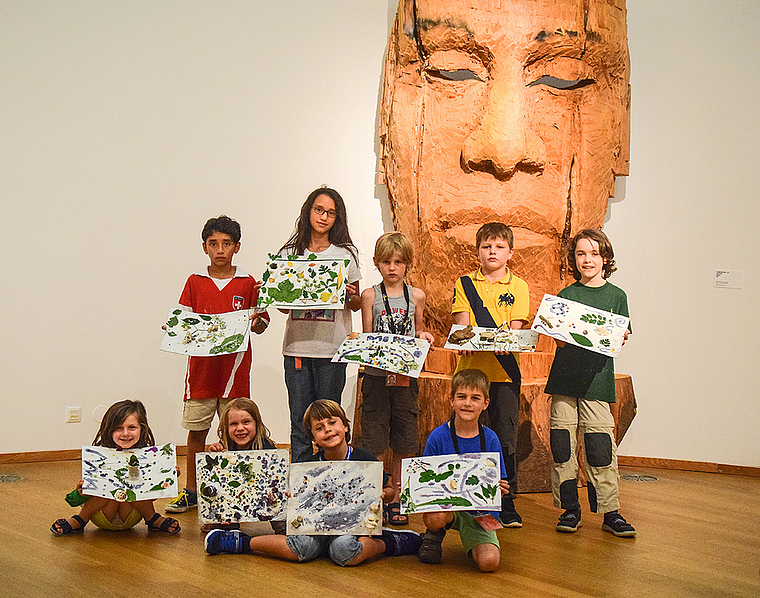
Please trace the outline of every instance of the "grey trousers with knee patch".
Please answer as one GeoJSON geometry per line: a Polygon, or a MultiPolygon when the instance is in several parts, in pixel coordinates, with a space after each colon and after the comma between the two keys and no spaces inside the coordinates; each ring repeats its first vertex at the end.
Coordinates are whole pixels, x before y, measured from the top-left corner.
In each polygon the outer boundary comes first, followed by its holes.
{"type": "Polygon", "coordinates": [[[587,487],[591,512],[605,513],[619,509],[619,479],[616,453],[617,449],[614,437],[614,421],[607,402],[552,395],[550,440],[553,462],[551,480],[555,507],[576,510],[580,509],[577,486],[578,467],[578,439],[583,438],[585,471],[588,481],[587,487]]]}

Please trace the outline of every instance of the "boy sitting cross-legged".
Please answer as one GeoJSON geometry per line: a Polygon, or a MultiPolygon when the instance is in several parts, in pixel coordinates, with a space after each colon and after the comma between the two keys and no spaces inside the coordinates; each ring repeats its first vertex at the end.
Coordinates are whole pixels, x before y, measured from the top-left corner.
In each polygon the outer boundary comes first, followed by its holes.
{"type": "MultiPolygon", "coordinates": [[[[451,402],[454,414],[451,420],[433,430],[427,440],[424,456],[489,452],[497,452],[501,455],[501,446],[498,438],[492,430],[479,423],[480,416],[489,404],[489,379],[482,371],[475,369],[466,369],[455,372],[451,385],[451,402]]],[[[496,521],[488,521],[499,513],[477,518],[475,513],[467,511],[443,512],[427,512],[423,514],[423,520],[427,528],[418,555],[420,561],[430,564],[437,564],[441,562],[443,540],[447,530],[453,527],[459,531],[462,543],[468,555],[472,557],[482,572],[492,572],[498,568],[500,561],[499,543],[494,529],[500,527],[496,521]]],[[[503,458],[500,458],[501,475],[500,488],[503,497],[509,490],[503,458]]]]}
{"type": "MultiPolygon", "coordinates": [[[[207,535],[205,541],[206,550],[209,554],[230,553],[255,553],[300,562],[310,561],[326,553],[339,566],[352,566],[378,555],[397,556],[417,554],[422,538],[415,532],[384,529],[381,536],[331,535],[265,535],[252,537],[239,531],[215,530],[207,535]]],[[[304,416],[304,426],[319,450],[309,461],[378,461],[373,454],[348,445],[350,434],[350,424],[344,411],[338,403],[330,400],[317,400],[309,406],[304,416]]],[[[383,501],[389,501],[393,495],[386,475],[383,501]]]]}

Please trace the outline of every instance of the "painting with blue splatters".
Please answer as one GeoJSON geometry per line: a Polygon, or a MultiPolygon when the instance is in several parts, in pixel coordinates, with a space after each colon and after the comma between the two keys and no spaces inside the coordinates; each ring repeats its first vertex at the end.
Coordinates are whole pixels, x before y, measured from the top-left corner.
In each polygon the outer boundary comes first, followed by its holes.
{"type": "Polygon", "coordinates": [[[83,481],[82,494],[110,499],[122,502],[174,497],[178,496],[176,462],[176,450],[173,444],[137,449],[119,450],[98,446],[82,446],[82,477],[83,481]]]}
{"type": "Polygon", "coordinates": [[[422,371],[426,358],[431,346],[429,342],[412,336],[405,336],[379,332],[377,333],[352,333],[343,342],[332,359],[333,362],[353,363],[367,365],[391,372],[417,378],[422,371]]]}
{"type": "Polygon", "coordinates": [[[288,489],[289,451],[285,449],[197,453],[196,458],[196,470],[198,485],[198,512],[200,523],[243,522],[285,520],[286,493],[288,489]]]}
{"type": "Polygon", "coordinates": [[[628,317],[597,309],[581,303],[551,295],[545,294],[539,307],[531,329],[547,336],[611,357],[617,357],[623,344],[625,332],[630,322],[628,317]]]}
{"type": "Polygon", "coordinates": [[[495,511],[501,510],[500,473],[500,453],[487,452],[476,454],[445,455],[407,458],[402,460],[401,491],[400,497],[401,509],[404,513],[468,510],[495,511]]]}
{"type": "Polygon", "coordinates": [[[357,535],[377,535],[382,533],[382,512],[383,464],[378,462],[344,460],[336,461],[293,463],[290,469],[290,495],[287,508],[287,534],[334,535],[352,534],[357,535]]]}

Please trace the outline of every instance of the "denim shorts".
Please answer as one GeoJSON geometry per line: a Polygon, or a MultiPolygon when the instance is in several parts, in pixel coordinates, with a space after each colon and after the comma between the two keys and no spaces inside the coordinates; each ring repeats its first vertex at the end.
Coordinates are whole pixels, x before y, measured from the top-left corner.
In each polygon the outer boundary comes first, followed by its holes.
{"type": "Polygon", "coordinates": [[[337,536],[325,535],[290,535],[285,537],[289,548],[297,555],[299,563],[309,561],[327,553],[331,560],[340,566],[345,566],[362,552],[363,546],[356,535],[341,535],[337,536]]]}

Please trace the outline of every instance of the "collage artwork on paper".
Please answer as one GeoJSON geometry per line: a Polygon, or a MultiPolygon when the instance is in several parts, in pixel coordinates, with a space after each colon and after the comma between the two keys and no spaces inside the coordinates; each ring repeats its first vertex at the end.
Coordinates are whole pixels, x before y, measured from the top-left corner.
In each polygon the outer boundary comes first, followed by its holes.
{"type": "Polygon", "coordinates": [[[196,471],[198,487],[198,508],[199,520],[204,523],[268,521],[284,519],[287,501],[289,454],[287,449],[232,451],[214,453],[206,452],[196,454],[196,471]]]}
{"type": "Polygon", "coordinates": [[[82,446],[82,477],[83,481],[82,494],[116,500],[120,502],[130,502],[177,496],[176,450],[174,444],[166,444],[160,447],[153,447],[125,450],[119,450],[98,446],[82,446]]]}
{"type": "Polygon", "coordinates": [[[343,460],[315,462],[293,463],[290,469],[290,495],[287,511],[287,534],[341,535],[345,534],[364,535],[376,535],[382,532],[382,511],[383,463],[377,462],[343,460]]]}
{"type": "Polygon", "coordinates": [[[275,254],[268,254],[269,260],[265,271],[262,276],[262,285],[259,292],[258,306],[262,308],[299,309],[341,309],[346,299],[346,277],[350,260],[341,258],[318,258],[314,253],[307,256],[292,256],[282,257],[275,254]]]}
{"type": "Polygon", "coordinates": [[[343,362],[367,365],[391,372],[407,375],[416,378],[420,375],[430,348],[429,342],[410,336],[395,335],[388,333],[352,333],[343,342],[332,359],[333,362],[343,362]]]}
{"type": "Polygon", "coordinates": [[[402,460],[401,492],[400,499],[402,512],[407,513],[449,510],[473,510],[496,511],[501,509],[500,476],[500,455],[494,451],[488,453],[415,457],[402,460]]]}
{"type": "Polygon", "coordinates": [[[629,318],[624,316],[604,311],[573,301],[551,295],[545,294],[539,307],[531,329],[547,336],[611,357],[617,357],[623,344],[625,332],[628,328],[629,318]]]}
{"type": "Polygon", "coordinates": [[[487,351],[535,352],[538,340],[538,333],[529,329],[521,330],[507,328],[487,328],[453,324],[451,328],[447,341],[443,348],[458,350],[487,351]]]}
{"type": "Polygon", "coordinates": [[[250,325],[250,310],[241,310],[211,315],[199,314],[175,308],[171,313],[166,323],[166,329],[160,348],[164,351],[191,356],[211,356],[244,351],[248,349],[250,325]]]}

